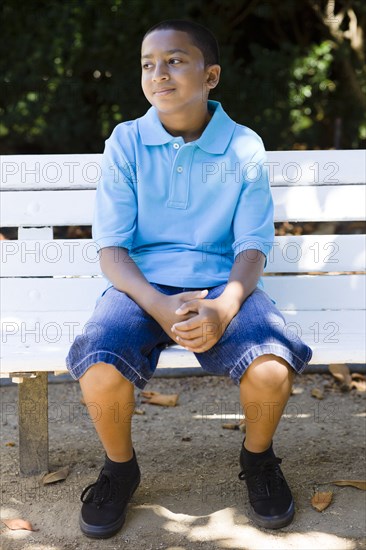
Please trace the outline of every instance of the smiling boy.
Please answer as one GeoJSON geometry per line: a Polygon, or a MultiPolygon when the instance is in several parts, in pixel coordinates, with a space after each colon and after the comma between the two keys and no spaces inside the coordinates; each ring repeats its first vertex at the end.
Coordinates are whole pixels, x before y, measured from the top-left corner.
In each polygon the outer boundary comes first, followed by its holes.
{"type": "Polygon", "coordinates": [[[109,285],[98,300],[90,322],[95,329],[77,337],[67,357],[67,365],[73,377],[79,379],[84,398],[92,416],[97,403],[99,413],[95,426],[106,454],[105,463],[96,482],[83,490],[80,523],[81,531],[89,537],[106,538],[118,532],[125,520],[127,505],[140,482],[140,472],[131,438],[131,419],[134,407],[134,387],[142,389],[153,375],[161,352],[167,345],[178,343],[194,353],[205,371],[230,377],[239,387],[241,403],[246,413],[246,436],[240,451],[241,478],[246,480],[249,496],[251,518],[262,528],[280,528],[290,523],[294,515],[294,502],[272,447],[272,439],[291,391],[293,372],[302,372],[311,357],[311,350],[298,338],[286,331],[284,318],[261,287],[261,275],[274,238],[273,208],[262,140],[255,132],[234,122],[217,102],[208,100],[209,92],[218,85],[220,74],[217,40],[207,28],[188,21],[168,20],[154,26],[144,36],[141,49],[142,89],[152,107],[139,119],[119,124],[107,141],[103,157],[103,177],[97,191],[93,235],[100,248],[100,265],[109,285]],[[248,406],[254,404],[261,413],[251,422],[248,406]],[[115,415],[115,403],[123,414],[115,415]]]}

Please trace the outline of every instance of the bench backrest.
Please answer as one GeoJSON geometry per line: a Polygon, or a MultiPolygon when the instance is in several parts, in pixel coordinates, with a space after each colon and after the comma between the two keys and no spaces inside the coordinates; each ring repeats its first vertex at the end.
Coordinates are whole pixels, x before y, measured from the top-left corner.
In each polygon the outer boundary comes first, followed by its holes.
{"type": "MultiPolygon", "coordinates": [[[[360,335],[365,332],[365,235],[357,234],[334,235],[331,230],[335,222],[364,220],[366,207],[366,150],[347,151],[304,151],[268,152],[268,159],[276,222],[329,222],[329,234],[278,236],[268,260],[264,282],[266,290],[286,317],[289,328],[304,338],[314,350],[313,363],[342,362],[365,362],[365,352],[360,335]]],[[[5,335],[13,334],[20,339],[33,334],[47,344],[71,342],[76,334],[80,333],[93,308],[96,298],[105,286],[99,267],[95,244],[90,239],[53,239],[53,227],[91,225],[95,192],[101,174],[99,154],[79,155],[40,155],[2,156],[1,161],[1,226],[18,228],[18,239],[1,241],[2,272],[1,297],[5,335]]]]}

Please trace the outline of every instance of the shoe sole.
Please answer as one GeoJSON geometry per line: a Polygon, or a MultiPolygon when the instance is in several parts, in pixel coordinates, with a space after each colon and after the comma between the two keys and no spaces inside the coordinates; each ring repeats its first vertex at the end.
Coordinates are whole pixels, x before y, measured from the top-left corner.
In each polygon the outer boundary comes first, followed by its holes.
{"type": "Polygon", "coordinates": [[[286,513],[280,516],[267,517],[257,514],[251,506],[249,515],[253,522],[258,526],[267,529],[279,529],[285,527],[291,523],[294,517],[295,509],[294,502],[292,501],[290,506],[286,513]]]}
{"type": "MultiPolygon", "coordinates": [[[[79,525],[82,532],[85,535],[89,538],[100,539],[104,539],[109,538],[117,534],[122,527],[125,521],[127,512],[128,503],[124,511],[123,515],[114,522],[110,524],[102,526],[96,526],[85,523],[80,513],[79,520],[79,525]]],[[[129,499],[130,500],[137,489],[140,483],[141,478],[139,478],[136,484],[130,494],[129,499]]]]}

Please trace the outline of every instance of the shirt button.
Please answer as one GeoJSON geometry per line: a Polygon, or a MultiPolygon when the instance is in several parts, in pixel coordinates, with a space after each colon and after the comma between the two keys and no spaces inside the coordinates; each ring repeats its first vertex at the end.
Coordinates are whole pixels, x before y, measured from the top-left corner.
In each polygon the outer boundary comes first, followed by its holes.
{"type": "Polygon", "coordinates": [[[183,167],[182,166],[178,166],[177,168],[177,172],[180,173],[184,172],[183,171],[183,167]]]}
{"type": "Polygon", "coordinates": [[[179,149],[180,145],[178,143],[174,143],[173,146],[175,149],[179,149]]]}

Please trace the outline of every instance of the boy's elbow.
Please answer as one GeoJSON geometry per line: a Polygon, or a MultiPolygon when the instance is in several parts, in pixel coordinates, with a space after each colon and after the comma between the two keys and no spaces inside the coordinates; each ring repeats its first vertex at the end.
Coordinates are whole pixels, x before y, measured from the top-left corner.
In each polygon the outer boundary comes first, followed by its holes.
{"type": "Polygon", "coordinates": [[[126,248],[111,246],[113,247],[107,247],[100,249],[99,254],[99,261],[101,270],[106,276],[114,264],[119,263],[125,261],[126,257],[128,257],[128,251],[126,248]]]}

